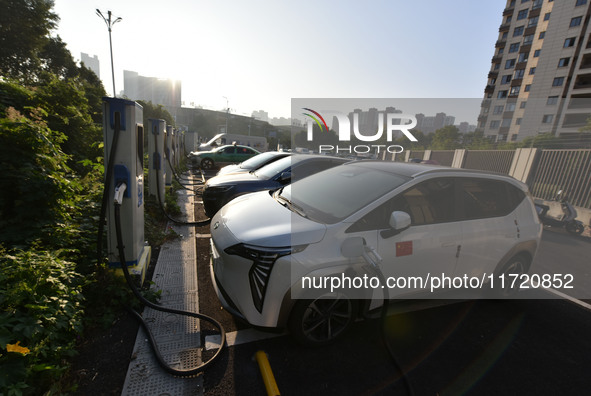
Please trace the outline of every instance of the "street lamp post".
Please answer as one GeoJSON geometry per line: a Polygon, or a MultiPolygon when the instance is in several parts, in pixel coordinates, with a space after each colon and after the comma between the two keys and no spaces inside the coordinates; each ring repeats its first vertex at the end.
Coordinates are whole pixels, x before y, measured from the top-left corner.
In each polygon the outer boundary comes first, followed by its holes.
{"type": "Polygon", "coordinates": [[[112,15],[111,11],[107,11],[108,17],[106,19],[99,9],[96,9],[96,13],[104,20],[108,28],[109,36],[110,51],[111,61],[112,73],[113,93],[113,97],[116,97],[115,84],[114,69],[113,58],[112,41],[111,36],[112,26],[123,19],[119,17],[112,21],[112,15]]]}

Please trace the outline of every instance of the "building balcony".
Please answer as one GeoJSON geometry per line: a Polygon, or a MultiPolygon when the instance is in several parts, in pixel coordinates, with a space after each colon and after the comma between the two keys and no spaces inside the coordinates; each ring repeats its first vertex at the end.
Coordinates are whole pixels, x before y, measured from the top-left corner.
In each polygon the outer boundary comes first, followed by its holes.
{"type": "Polygon", "coordinates": [[[493,85],[487,85],[484,90],[485,93],[493,93],[495,89],[495,86],[493,85]]]}
{"type": "Polygon", "coordinates": [[[492,59],[492,63],[500,63],[502,60],[502,55],[494,55],[492,59]]]}
{"type": "Polygon", "coordinates": [[[497,48],[502,48],[500,47],[504,48],[506,45],[506,40],[500,39],[502,40],[498,40],[495,44],[496,49],[497,48]]]}
{"type": "Polygon", "coordinates": [[[502,15],[505,16],[512,15],[514,11],[514,7],[510,7],[505,9],[504,10],[502,15]]]}
{"type": "Polygon", "coordinates": [[[511,82],[511,87],[516,86],[521,86],[523,79],[521,78],[517,79],[513,79],[511,82]]]}
{"type": "Polygon", "coordinates": [[[488,78],[497,78],[498,76],[498,72],[496,71],[490,71],[488,74],[488,78]]]}
{"type": "Polygon", "coordinates": [[[529,19],[539,16],[541,12],[541,8],[540,7],[530,10],[529,15],[528,14],[529,19]]]}
{"type": "Polygon", "coordinates": [[[535,33],[537,26],[538,25],[534,25],[534,26],[527,27],[524,32],[524,36],[529,36],[527,35],[535,34],[535,33]]]}
{"type": "Polygon", "coordinates": [[[531,43],[526,43],[524,42],[521,47],[519,53],[530,52],[532,47],[531,43]]]}
{"type": "Polygon", "coordinates": [[[499,31],[500,33],[509,31],[510,29],[510,23],[505,23],[507,24],[503,24],[499,27],[499,31]]]}

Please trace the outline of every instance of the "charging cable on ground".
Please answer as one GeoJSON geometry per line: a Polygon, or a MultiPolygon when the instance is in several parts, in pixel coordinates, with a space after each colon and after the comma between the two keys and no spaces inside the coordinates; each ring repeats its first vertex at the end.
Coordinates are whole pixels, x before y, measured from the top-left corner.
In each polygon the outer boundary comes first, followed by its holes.
{"type": "MultiPolygon", "coordinates": [[[[400,363],[396,357],[395,352],[389,342],[388,343],[386,328],[386,322],[388,314],[389,300],[389,296],[388,287],[383,287],[383,303],[381,308],[380,321],[380,326],[382,342],[384,343],[394,365],[400,374],[408,394],[412,396],[414,393],[410,382],[400,363]]],[[[364,253],[362,256],[375,270],[381,285],[387,285],[385,277],[379,265],[382,261],[382,258],[373,247],[365,245],[364,248],[364,253]]]]}
{"type": "Polygon", "coordinates": [[[142,316],[134,310],[130,309],[132,313],[140,322],[147,334],[156,358],[158,362],[165,371],[173,375],[180,376],[192,376],[201,372],[215,360],[217,359],[225,345],[225,331],[220,322],[206,315],[198,313],[168,308],[151,302],[143,297],[137,288],[128,270],[125,256],[121,226],[121,215],[120,210],[124,193],[127,186],[123,182],[115,188],[114,207],[114,213],[118,252],[121,265],[125,278],[135,297],[144,305],[158,311],[192,317],[209,322],[220,332],[220,338],[221,342],[216,352],[210,359],[191,369],[183,370],[175,369],[169,366],[161,355],[154,337],[142,316]]]}

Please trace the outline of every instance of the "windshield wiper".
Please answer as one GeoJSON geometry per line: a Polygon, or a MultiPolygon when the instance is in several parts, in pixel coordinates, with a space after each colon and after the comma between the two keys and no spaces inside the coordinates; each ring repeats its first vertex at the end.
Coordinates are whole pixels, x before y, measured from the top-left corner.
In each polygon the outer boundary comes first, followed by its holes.
{"type": "Polygon", "coordinates": [[[308,218],[303,209],[285,197],[281,195],[283,188],[281,188],[281,189],[277,191],[275,196],[274,198],[281,204],[290,210],[296,213],[305,218],[308,218]]]}

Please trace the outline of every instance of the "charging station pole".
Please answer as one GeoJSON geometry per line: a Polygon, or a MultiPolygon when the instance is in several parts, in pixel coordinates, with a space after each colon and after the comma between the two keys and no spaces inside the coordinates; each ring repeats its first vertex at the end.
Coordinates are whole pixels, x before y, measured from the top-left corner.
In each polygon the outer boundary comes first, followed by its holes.
{"type": "Polygon", "coordinates": [[[166,167],[166,187],[172,186],[172,167],[171,169],[172,161],[172,126],[167,125],[165,134],[164,143],[164,152],[166,167]]]}
{"type": "Polygon", "coordinates": [[[111,180],[105,180],[105,186],[109,185],[110,197],[106,210],[107,218],[108,258],[110,267],[121,273],[121,263],[119,257],[114,215],[113,196],[116,187],[123,182],[127,185],[121,205],[121,225],[125,256],[130,273],[139,279],[141,284],[144,280],[147,267],[150,260],[151,250],[144,242],[144,171],[143,167],[144,145],[143,108],[135,102],[123,99],[105,97],[103,101],[103,131],[104,137],[105,167],[109,162],[115,135],[118,134],[113,162],[113,176],[111,180]]]}
{"type": "Polygon", "coordinates": [[[165,144],[166,124],[164,119],[149,119],[148,122],[148,139],[149,161],[148,177],[149,185],[149,195],[157,198],[155,199],[164,199],[165,195],[165,187],[167,174],[165,165],[166,161],[164,154],[165,154],[165,144]],[[160,187],[160,191],[158,191],[158,186],[160,187]]]}

